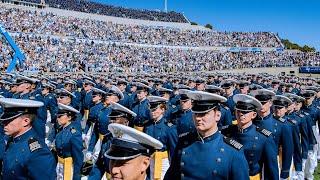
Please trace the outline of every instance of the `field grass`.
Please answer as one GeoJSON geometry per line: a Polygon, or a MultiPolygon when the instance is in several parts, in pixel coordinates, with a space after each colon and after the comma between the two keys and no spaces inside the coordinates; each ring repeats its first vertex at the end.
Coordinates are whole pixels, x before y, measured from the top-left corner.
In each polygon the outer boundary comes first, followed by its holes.
{"type": "Polygon", "coordinates": [[[314,174],[314,179],[316,180],[320,180],[320,166],[319,168],[320,164],[319,162],[316,170],[314,174]]]}

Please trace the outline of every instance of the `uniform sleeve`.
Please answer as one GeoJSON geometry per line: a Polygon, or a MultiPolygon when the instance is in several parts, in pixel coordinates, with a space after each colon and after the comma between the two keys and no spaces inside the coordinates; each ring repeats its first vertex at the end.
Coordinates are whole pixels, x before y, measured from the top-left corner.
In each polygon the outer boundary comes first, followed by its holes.
{"type": "Polygon", "coordinates": [[[83,163],[84,158],[83,155],[82,151],[83,149],[82,140],[80,132],[75,132],[77,133],[74,133],[72,138],[71,139],[71,154],[73,161],[73,179],[76,180],[80,180],[81,178],[81,170],[83,163]]]}
{"type": "Polygon", "coordinates": [[[58,108],[57,99],[53,96],[52,95],[51,101],[49,102],[50,108],[51,118],[55,123],[57,118],[58,108]]]}
{"type": "Polygon", "coordinates": [[[171,126],[169,130],[168,128],[168,136],[167,147],[169,155],[169,160],[171,160],[174,153],[175,148],[177,144],[178,138],[177,130],[176,126],[172,126],[172,128],[171,126]]]}
{"type": "Polygon", "coordinates": [[[33,152],[32,153],[29,160],[27,161],[28,179],[39,180],[47,179],[48,180],[52,180],[56,179],[56,163],[54,158],[50,151],[42,148],[43,149],[36,150],[33,152]]]}
{"type": "Polygon", "coordinates": [[[232,159],[230,173],[231,180],[248,180],[249,178],[249,167],[247,161],[244,156],[243,151],[236,151],[232,159]]]}
{"type": "Polygon", "coordinates": [[[183,141],[178,141],[177,146],[174,151],[173,156],[172,154],[171,159],[170,166],[165,175],[164,180],[167,180],[180,179],[180,168],[181,154],[180,156],[178,152],[180,148],[181,146],[182,148],[181,144],[178,143],[183,141]]]}
{"type": "Polygon", "coordinates": [[[264,167],[264,178],[272,180],[280,178],[279,177],[279,173],[277,157],[277,148],[273,139],[271,135],[270,137],[268,137],[263,147],[262,156],[261,155],[262,159],[261,165],[262,163],[264,167]]]}
{"type": "Polygon", "coordinates": [[[307,159],[308,149],[308,132],[306,118],[302,118],[301,121],[300,125],[299,123],[299,128],[301,136],[301,143],[302,155],[302,159],[307,159]]]}
{"type": "Polygon", "coordinates": [[[292,162],[293,152],[293,144],[292,131],[291,127],[287,124],[284,124],[282,128],[281,138],[280,141],[281,141],[280,143],[282,146],[282,164],[280,176],[282,178],[288,178],[289,176],[290,167],[292,162]]]}

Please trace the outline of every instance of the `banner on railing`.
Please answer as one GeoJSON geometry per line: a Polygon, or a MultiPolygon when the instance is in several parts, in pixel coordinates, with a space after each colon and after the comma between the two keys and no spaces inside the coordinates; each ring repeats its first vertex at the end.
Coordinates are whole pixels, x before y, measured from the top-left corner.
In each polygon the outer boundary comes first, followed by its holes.
{"type": "Polygon", "coordinates": [[[299,73],[307,73],[316,74],[320,74],[320,66],[304,66],[299,68],[299,73]]]}

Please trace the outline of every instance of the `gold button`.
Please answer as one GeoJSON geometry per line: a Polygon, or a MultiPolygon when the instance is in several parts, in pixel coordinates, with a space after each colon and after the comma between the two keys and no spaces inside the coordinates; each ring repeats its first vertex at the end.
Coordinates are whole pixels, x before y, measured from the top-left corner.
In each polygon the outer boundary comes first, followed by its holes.
{"type": "Polygon", "coordinates": [[[219,164],[221,162],[221,158],[217,158],[216,162],[217,161],[219,164]]]}
{"type": "Polygon", "coordinates": [[[258,140],[258,137],[256,135],[255,140],[258,140]]]}
{"type": "Polygon", "coordinates": [[[224,148],[222,148],[221,147],[220,152],[224,152],[224,148]]]}
{"type": "Polygon", "coordinates": [[[182,153],[182,155],[185,155],[186,154],[184,150],[182,153]]]}

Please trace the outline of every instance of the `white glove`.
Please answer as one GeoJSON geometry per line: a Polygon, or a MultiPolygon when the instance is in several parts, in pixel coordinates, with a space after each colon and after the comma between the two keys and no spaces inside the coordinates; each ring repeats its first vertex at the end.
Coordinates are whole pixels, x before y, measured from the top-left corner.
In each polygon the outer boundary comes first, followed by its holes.
{"type": "Polygon", "coordinates": [[[296,171],[296,174],[297,180],[304,180],[304,173],[301,171],[296,171]]]}
{"type": "Polygon", "coordinates": [[[92,160],[92,152],[87,152],[85,156],[87,162],[88,161],[92,160]]]}

